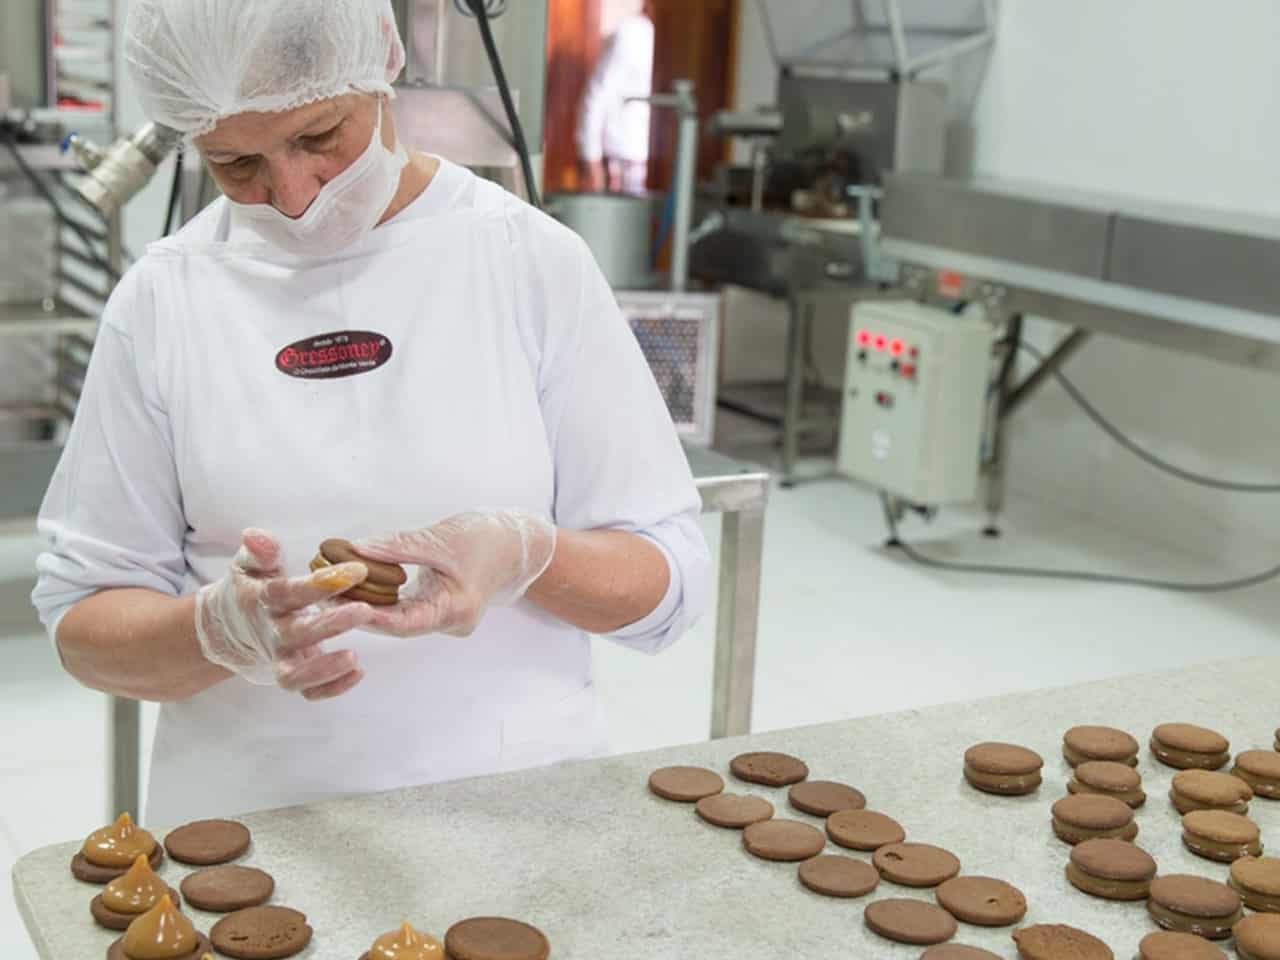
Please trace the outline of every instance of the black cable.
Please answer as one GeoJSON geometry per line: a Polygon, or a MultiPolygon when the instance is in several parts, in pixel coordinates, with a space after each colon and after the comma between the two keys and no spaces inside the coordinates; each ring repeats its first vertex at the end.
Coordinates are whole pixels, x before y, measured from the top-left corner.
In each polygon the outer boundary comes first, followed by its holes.
{"type": "Polygon", "coordinates": [[[169,236],[172,230],[174,217],[179,205],[181,195],[182,163],[182,151],[178,150],[175,155],[175,162],[164,224],[161,233],[161,238],[169,236]]]}
{"type": "MultiPolygon", "coordinates": [[[[1054,370],[1053,375],[1064,390],[1095,424],[1128,451],[1157,469],[1190,483],[1220,490],[1241,493],[1280,493],[1280,484],[1264,483],[1245,483],[1218,479],[1184,469],[1168,462],[1147,451],[1132,440],[1094,407],[1068,377],[1059,370],[1054,370]]],[[[1042,362],[1046,360],[1045,354],[1036,348],[1020,341],[1017,346],[1042,362]]]]}
{"type": "Polygon", "coordinates": [[[899,549],[912,561],[923,566],[955,572],[1056,580],[1079,581],[1115,585],[1124,585],[1177,592],[1202,594],[1226,592],[1251,587],[1280,577],[1280,564],[1260,573],[1232,580],[1207,583],[1191,583],[1115,574],[1027,567],[961,563],[941,560],[922,554],[898,535],[897,522],[886,494],[880,493],[891,537],[890,544],[899,549]]]}
{"type": "Polygon", "coordinates": [[[53,210],[56,217],[62,224],[73,231],[84,245],[86,255],[105,271],[114,284],[120,280],[120,276],[98,252],[91,238],[80,224],[66,214],[49,188],[30,166],[20,150],[12,132],[7,125],[0,123],[0,129],[4,134],[6,146],[21,170],[53,210]]]}
{"type": "Polygon", "coordinates": [[[489,11],[485,0],[465,0],[477,20],[485,49],[511,129],[525,182],[529,202],[540,210],[541,202],[533,171],[531,159],[518,113],[515,107],[503,66],[492,34],[489,11]]]}

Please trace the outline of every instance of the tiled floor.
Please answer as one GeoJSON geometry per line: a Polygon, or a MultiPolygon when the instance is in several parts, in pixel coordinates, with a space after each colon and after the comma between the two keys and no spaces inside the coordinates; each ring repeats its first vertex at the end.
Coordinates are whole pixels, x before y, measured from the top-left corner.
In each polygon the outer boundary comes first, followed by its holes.
{"type": "MultiPolygon", "coordinates": [[[[1278,649],[1274,625],[1280,617],[1280,589],[1275,585],[1217,597],[1197,597],[1100,586],[951,575],[915,567],[880,547],[883,535],[878,504],[868,493],[839,481],[824,481],[773,494],[768,516],[754,720],[755,729],[777,728],[1278,649]]],[[[104,700],[72,683],[61,671],[27,604],[35,542],[27,526],[0,529],[0,899],[0,957],[29,960],[34,957],[12,903],[8,868],[14,858],[35,847],[74,838],[99,825],[105,815],[104,700]]],[[[705,738],[709,713],[713,612],[690,635],[660,657],[648,658],[601,643],[597,679],[610,710],[615,748],[621,752],[705,738]]],[[[1222,575],[1192,561],[1091,526],[1024,499],[1015,499],[1008,513],[1005,539],[995,544],[976,536],[977,517],[948,513],[930,529],[914,523],[909,531],[942,556],[1193,576],[1222,575]]],[[[714,547],[719,525],[710,517],[705,525],[714,547]]]]}

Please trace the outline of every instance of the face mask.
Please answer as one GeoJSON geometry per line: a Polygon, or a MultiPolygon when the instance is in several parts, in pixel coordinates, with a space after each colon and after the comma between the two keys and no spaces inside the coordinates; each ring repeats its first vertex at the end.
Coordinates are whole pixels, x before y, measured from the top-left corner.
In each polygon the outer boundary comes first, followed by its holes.
{"type": "Polygon", "coordinates": [[[398,142],[394,150],[387,150],[381,139],[382,104],[379,99],[378,117],[370,145],[346,170],[324,185],[305,212],[297,219],[290,218],[269,204],[243,204],[229,201],[236,215],[249,225],[267,242],[291,254],[306,257],[321,257],[336,254],[367,236],[382,217],[398,189],[401,171],[408,162],[408,154],[398,142]]]}

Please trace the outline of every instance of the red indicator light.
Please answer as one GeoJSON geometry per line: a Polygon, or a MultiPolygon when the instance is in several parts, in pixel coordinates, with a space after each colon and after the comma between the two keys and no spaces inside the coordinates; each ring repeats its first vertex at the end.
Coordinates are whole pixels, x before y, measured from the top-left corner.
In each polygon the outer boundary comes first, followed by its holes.
{"type": "Polygon", "coordinates": [[[887,340],[885,336],[881,334],[877,334],[874,338],[874,346],[877,351],[882,351],[886,349],[887,340]]]}
{"type": "Polygon", "coordinates": [[[902,355],[905,349],[905,345],[903,341],[899,339],[895,339],[890,342],[890,353],[894,356],[898,356],[902,355]]]}
{"type": "Polygon", "coordinates": [[[914,377],[916,369],[912,364],[907,364],[902,366],[901,371],[903,375],[909,378],[914,377]]]}
{"type": "Polygon", "coordinates": [[[919,353],[918,347],[912,346],[909,351],[909,355],[913,358],[918,357],[919,353]]]}
{"type": "Polygon", "coordinates": [[[864,329],[865,330],[859,330],[856,335],[856,340],[859,345],[866,346],[870,344],[871,340],[871,336],[870,332],[864,329]]]}

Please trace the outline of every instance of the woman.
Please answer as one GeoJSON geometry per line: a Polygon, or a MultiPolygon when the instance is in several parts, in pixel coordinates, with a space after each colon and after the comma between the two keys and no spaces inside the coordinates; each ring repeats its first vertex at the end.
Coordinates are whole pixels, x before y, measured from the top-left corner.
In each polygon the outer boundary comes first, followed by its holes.
{"type": "Polygon", "coordinates": [[[161,702],[146,817],[160,824],[557,761],[601,751],[587,631],[651,653],[674,641],[703,607],[708,553],[696,523],[699,499],[660,395],[608,288],[582,242],[551,220],[459,167],[400,145],[387,103],[405,58],[388,0],[132,0],[126,27],[125,56],[150,118],[187,133],[225,195],[174,237],[154,245],[121,282],[104,313],[78,414],[40,515],[49,542],[34,598],[69,673],[95,690],[161,702]],[[368,575],[359,561],[305,573],[321,540],[352,538],[361,556],[418,568],[395,606],[376,607],[338,597],[368,575]]]}

